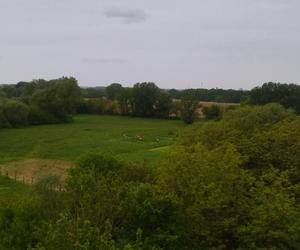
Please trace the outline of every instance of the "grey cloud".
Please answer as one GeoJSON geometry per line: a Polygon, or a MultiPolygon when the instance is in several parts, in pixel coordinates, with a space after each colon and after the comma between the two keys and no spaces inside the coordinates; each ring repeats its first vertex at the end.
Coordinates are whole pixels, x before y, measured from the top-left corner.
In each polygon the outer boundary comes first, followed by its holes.
{"type": "Polygon", "coordinates": [[[127,23],[134,23],[143,22],[147,20],[148,16],[143,10],[135,9],[129,9],[125,10],[119,9],[110,9],[106,11],[105,10],[104,15],[108,18],[115,18],[120,19],[127,23]]]}
{"type": "Polygon", "coordinates": [[[85,58],[84,57],[83,62],[91,64],[116,64],[123,63],[126,61],[122,59],[104,58],[85,58]]]}

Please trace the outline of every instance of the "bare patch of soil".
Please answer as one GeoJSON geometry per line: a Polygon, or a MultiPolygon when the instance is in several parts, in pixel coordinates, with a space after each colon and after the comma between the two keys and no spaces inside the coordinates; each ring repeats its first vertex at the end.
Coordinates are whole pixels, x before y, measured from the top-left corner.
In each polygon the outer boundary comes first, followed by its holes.
{"type": "Polygon", "coordinates": [[[67,176],[67,170],[74,164],[68,161],[56,160],[39,159],[33,158],[35,159],[29,159],[13,162],[8,163],[0,165],[0,174],[5,175],[17,181],[21,181],[28,184],[33,184],[39,177],[47,175],[56,175],[60,177],[61,181],[65,180],[67,176]]]}

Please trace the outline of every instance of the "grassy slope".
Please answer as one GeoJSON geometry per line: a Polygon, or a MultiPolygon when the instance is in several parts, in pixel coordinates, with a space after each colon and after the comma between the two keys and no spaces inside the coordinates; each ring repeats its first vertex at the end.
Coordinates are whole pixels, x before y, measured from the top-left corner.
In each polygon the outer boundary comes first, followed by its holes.
{"type": "Polygon", "coordinates": [[[1,176],[0,177],[0,209],[6,205],[7,204],[15,204],[16,201],[21,201],[30,198],[32,194],[31,191],[31,187],[27,185],[25,185],[20,182],[15,182],[15,181],[5,177],[1,176]]]}
{"type": "Polygon", "coordinates": [[[181,121],[177,121],[111,116],[77,115],[73,124],[67,124],[34,126],[26,128],[14,129],[4,129],[0,130],[0,163],[29,158],[41,158],[52,159],[75,160],[79,155],[88,151],[94,151],[114,154],[125,159],[136,161],[152,161],[158,158],[160,152],[165,150],[165,146],[172,144],[176,138],[176,136],[184,126],[181,121]],[[138,136],[144,138],[139,141],[138,136]]]}

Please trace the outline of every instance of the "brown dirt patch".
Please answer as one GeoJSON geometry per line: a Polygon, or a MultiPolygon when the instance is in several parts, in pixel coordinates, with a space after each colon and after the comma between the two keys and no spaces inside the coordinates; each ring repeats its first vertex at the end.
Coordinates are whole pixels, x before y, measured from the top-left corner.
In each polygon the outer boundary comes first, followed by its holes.
{"type": "Polygon", "coordinates": [[[32,184],[40,177],[46,175],[56,175],[60,177],[62,182],[66,179],[67,175],[67,171],[73,164],[72,162],[59,160],[34,159],[33,159],[20,160],[22,161],[11,162],[4,164],[0,165],[0,174],[4,175],[8,175],[9,177],[18,181],[21,181],[28,184],[32,184]]]}

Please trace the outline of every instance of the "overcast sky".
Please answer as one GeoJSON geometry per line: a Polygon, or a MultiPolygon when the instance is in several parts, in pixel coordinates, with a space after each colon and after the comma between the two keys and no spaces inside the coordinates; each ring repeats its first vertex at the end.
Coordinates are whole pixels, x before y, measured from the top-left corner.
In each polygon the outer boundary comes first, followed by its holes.
{"type": "Polygon", "coordinates": [[[192,87],[248,89],[267,81],[275,81],[300,83],[300,0],[127,0],[0,0],[0,83],[15,83],[19,81],[41,78],[49,79],[64,76],[75,76],[81,86],[105,85],[114,82],[130,85],[137,82],[152,81],[163,88],[188,88],[192,87]]]}

